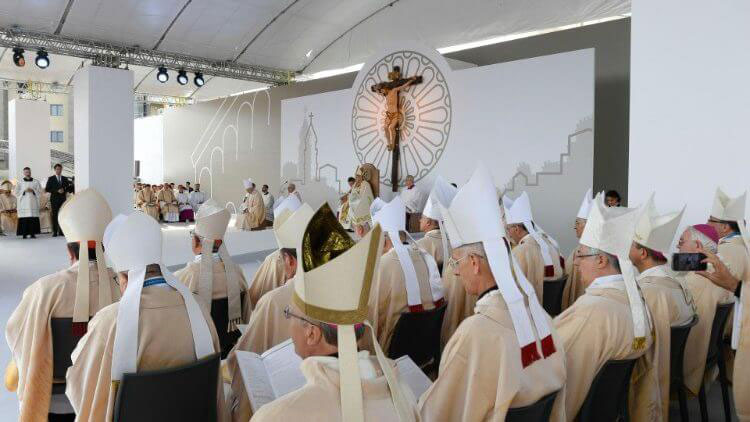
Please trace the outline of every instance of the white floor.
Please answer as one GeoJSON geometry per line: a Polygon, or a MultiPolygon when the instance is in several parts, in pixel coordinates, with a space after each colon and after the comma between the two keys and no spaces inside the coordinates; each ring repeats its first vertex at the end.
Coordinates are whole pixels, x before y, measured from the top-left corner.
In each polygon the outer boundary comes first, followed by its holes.
{"type": "MultiPolygon", "coordinates": [[[[35,239],[23,239],[13,236],[0,236],[0,321],[2,321],[3,338],[8,318],[19,302],[25,288],[42,276],[52,273],[69,265],[64,237],[53,238],[49,235],[42,235],[35,239]]],[[[172,249],[168,254],[172,259],[166,262],[172,269],[182,266],[176,260],[183,255],[185,250],[189,251],[188,240],[188,226],[170,226],[164,228],[165,249],[172,249]],[[173,252],[178,248],[182,253],[173,252]],[[168,244],[173,244],[174,248],[168,247],[168,244]]],[[[235,257],[235,261],[241,266],[249,283],[269,249],[246,252],[247,248],[235,257]]],[[[18,419],[18,401],[15,393],[8,392],[2,385],[0,387],[0,420],[9,421],[18,419]]],[[[10,360],[10,352],[4,341],[0,348],[0,370],[4,372],[4,368],[10,360]]],[[[269,230],[257,235],[260,240],[253,242],[256,248],[269,246],[268,237],[273,238],[269,230]]],[[[234,257],[236,249],[232,245],[241,246],[238,238],[242,233],[237,233],[227,242],[230,252],[234,257]]]]}

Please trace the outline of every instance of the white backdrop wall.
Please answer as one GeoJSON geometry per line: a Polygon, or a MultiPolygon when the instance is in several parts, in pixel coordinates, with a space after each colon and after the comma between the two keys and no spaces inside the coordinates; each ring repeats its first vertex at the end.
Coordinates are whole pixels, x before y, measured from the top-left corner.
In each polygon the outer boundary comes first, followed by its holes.
{"type": "Polygon", "coordinates": [[[9,102],[8,118],[9,126],[9,159],[8,176],[12,179],[19,179],[23,177],[22,172],[23,167],[30,167],[32,171],[32,176],[44,184],[48,176],[52,174],[50,152],[50,115],[49,104],[43,101],[20,99],[14,99],[9,102]]]}
{"type": "Polygon", "coordinates": [[[644,201],[652,191],[656,191],[656,203],[661,213],[678,209],[688,203],[683,224],[704,223],[708,216],[716,186],[720,185],[731,195],[737,195],[750,187],[750,143],[747,138],[750,131],[750,85],[747,78],[750,73],[750,51],[747,47],[750,31],[747,19],[750,14],[750,2],[738,0],[704,3],[669,0],[633,0],[632,25],[631,88],[629,171],[629,203],[635,205],[644,201]]]}
{"type": "MultiPolygon", "coordinates": [[[[419,51],[439,66],[446,83],[438,86],[424,78],[429,88],[411,87],[405,96],[406,107],[418,107],[412,119],[406,118],[407,129],[425,136],[415,136],[408,141],[422,144],[401,155],[407,162],[403,173],[419,174],[418,186],[427,192],[437,174],[459,184],[466,182],[479,160],[491,168],[497,186],[514,198],[524,190],[530,193],[537,222],[556,237],[567,251],[575,245],[572,223],[583,193],[591,186],[593,174],[594,51],[589,49],[519,61],[452,71],[435,55],[419,51]],[[433,95],[433,90],[449,91],[449,101],[437,94],[433,95]]],[[[381,173],[388,168],[388,154],[378,153],[380,146],[369,138],[370,131],[379,130],[381,109],[368,110],[372,97],[356,93],[362,81],[367,81],[366,89],[375,79],[363,72],[380,64],[377,58],[364,66],[352,89],[283,100],[281,107],[281,180],[295,181],[305,200],[315,205],[327,200],[334,207],[340,193],[346,189],[346,181],[360,161],[380,163],[381,173]]],[[[390,185],[381,184],[381,195],[390,198],[390,185]]],[[[426,76],[430,70],[420,66],[426,76]]]]}
{"type": "Polygon", "coordinates": [[[142,182],[152,184],[164,182],[164,133],[163,116],[158,115],[134,119],[134,161],[140,161],[140,179],[142,182]]]}

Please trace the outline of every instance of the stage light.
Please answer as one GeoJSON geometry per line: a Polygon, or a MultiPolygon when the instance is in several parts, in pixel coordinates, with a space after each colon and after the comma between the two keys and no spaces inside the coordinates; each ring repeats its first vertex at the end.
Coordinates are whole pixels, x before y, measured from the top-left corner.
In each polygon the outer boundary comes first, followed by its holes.
{"type": "Polygon", "coordinates": [[[187,74],[185,70],[180,70],[178,71],[177,82],[181,85],[185,85],[187,84],[189,80],[187,74]]]}
{"type": "Polygon", "coordinates": [[[198,72],[195,73],[194,81],[195,85],[199,87],[202,87],[205,83],[205,81],[202,73],[198,72]]]}
{"type": "Polygon", "coordinates": [[[167,69],[164,67],[158,67],[158,72],[156,76],[158,81],[162,83],[168,82],[169,78],[169,74],[167,73],[167,69]]]}
{"type": "Polygon", "coordinates": [[[35,64],[40,68],[42,69],[46,69],[50,64],[50,60],[49,59],[48,54],[45,50],[41,49],[37,51],[37,55],[35,60],[35,64]]]}
{"type": "Polygon", "coordinates": [[[13,51],[13,61],[16,66],[21,67],[25,66],[24,49],[20,48],[14,48],[13,51]]]}

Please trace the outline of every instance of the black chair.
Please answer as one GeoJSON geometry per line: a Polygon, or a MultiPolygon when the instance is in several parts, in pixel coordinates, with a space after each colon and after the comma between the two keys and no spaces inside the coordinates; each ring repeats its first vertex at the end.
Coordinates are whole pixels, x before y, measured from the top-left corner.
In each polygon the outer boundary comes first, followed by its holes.
{"type": "MultiPolygon", "coordinates": [[[[719,369],[719,382],[721,386],[725,418],[727,422],[731,422],[731,411],[726,366],[724,358],[724,343],[723,335],[729,315],[734,305],[733,303],[718,304],[712,326],[706,362],[706,368],[704,373],[707,372],[717,365],[719,369]]],[[[708,416],[704,382],[702,382],[699,394],[699,399],[702,421],[707,422],[708,416]]]]}
{"type": "Polygon", "coordinates": [[[688,421],[689,419],[687,404],[686,388],[684,384],[684,355],[686,343],[691,329],[697,324],[699,319],[695,314],[692,319],[684,325],[671,327],[670,340],[671,338],[670,349],[670,390],[677,392],[679,402],[681,419],[683,421],[688,421]]]}
{"type": "Polygon", "coordinates": [[[628,406],[628,398],[631,376],[636,360],[612,360],[607,362],[597,374],[593,381],[578,415],[578,422],[592,422],[629,421],[628,406]]]}
{"type": "Polygon", "coordinates": [[[561,313],[562,301],[564,289],[567,281],[567,274],[561,278],[556,280],[544,281],[543,284],[543,307],[551,317],[556,316],[561,313]]]}
{"type": "Polygon", "coordinates": [[[420,312],[410,312],[402,313],[394,329],[388,352],[388,358],[395,359],[407,355],[421,368],[428,373],[439,366],[440,358],[440,336],[446,305],[442,303],[440,307],[420,312]]]}
{"type": "Polygon", "coordinates": [[[115,400],[113,421],[117,422],[179,421],[216,421],[218,412],[217,405],[217,396],[220,356],[216,353],[192,363],[175,368],[124,374],[119,386],[115,400]]]}
{"type": "MultiPolygon", "coordinates": [[[[53,379],[64,380],[66,376],[67,369],[72,365],[71,355],[81,337],[72,336],[72,318],[51,318],[51,327],[53,354],[53,379]]],[[[53,383],[52,394],[65,394],[65,383],[53,383]]]]}
{"type": "Polygon", "coordinates": [[[527,406],[509,409],[506,415],[505,422],[548,422],[558,391],[555,391],[542,398],[534,404],[527,406]]]}
{"type": "MultiPolygon", "coordinates": [[[[235,345],[241,336],[239,329],[231,332],[227,332],[228,322],[228,299],[226,298],[212,300],[211,309],[211,316],[219,338],[221,349],[221,358],[224,359],[235,345]]],[[[241,292],[241,303],[244,303],[245,297],[245,292],[241,292]]]]}

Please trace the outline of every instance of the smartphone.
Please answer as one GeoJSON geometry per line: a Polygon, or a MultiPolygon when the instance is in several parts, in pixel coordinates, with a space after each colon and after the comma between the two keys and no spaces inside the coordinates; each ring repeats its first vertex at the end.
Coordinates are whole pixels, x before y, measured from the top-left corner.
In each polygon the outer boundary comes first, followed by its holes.
{"type": "Polygon", "coordinates": [[[702,262],[706,257],[706,255],[701,253],[674,253],[672,261],[672,269],[675,271],[707,271],[707,264],[702,262]]]}

